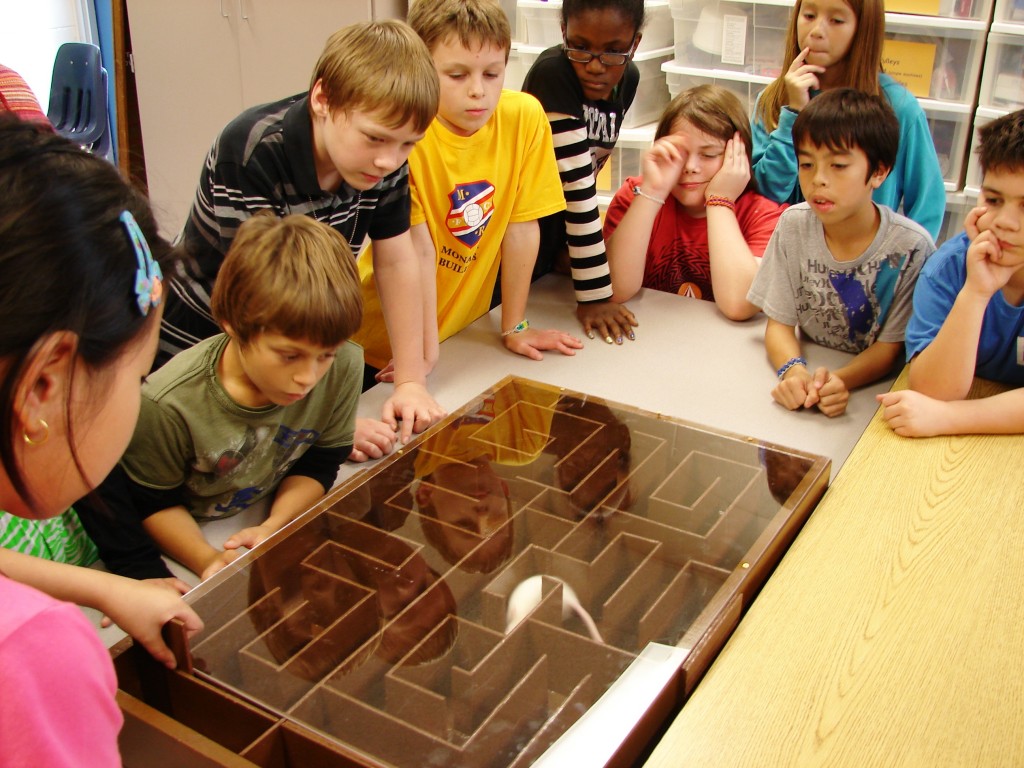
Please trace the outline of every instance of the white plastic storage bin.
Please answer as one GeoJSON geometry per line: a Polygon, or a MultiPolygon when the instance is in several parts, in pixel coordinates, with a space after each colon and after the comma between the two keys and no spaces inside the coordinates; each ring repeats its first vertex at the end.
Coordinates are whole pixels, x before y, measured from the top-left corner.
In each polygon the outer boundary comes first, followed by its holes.
{"type": "Polygon", "coordinates": [[[883,69],[918,97],[973,104],[976,94],[987,23],[979,21],[886,13],[886,30],[883,51],[883,69]]]}
{"type": "MultiPolygon", "coordinates": [[[[519,15],[517,7],[516,0],[500,0],[500,4],[505,12],[510,24],[511,32],[513,41],[519,40],[519,15]]],[[[411,6],[415,0],[410,0],[409,5],[411,6]]]]}
{"type": "Polygon", "coordinates": [[[503,87],[510,90],[521,90],[526,71],[522,64],[521,56],[516,44],[513,44],[506,67],[505,75],[505,79],[503,87]]]}
{"type": "Polygon", "coordinates": [[[675,60],[681,66],[728,70],[772,77],[780,75],[788,20],[792,10],[793,0],[737,0],[706,2],[702,0],[671,0],[674,34],[675,60]]]}
{"type": "Polygon", "coordinates": [[[965,191],[947,192],[947,201],[943,219],[936,242],[937,246],[964,230],[964,221],[967,214],[977,203],[976,194],[970,194],[965,191]]]}
{"type": "Polygon", "coordinates": [[[646,125],[621,131],[616,145],[598,176],[596,182],[599,195],[613,196],[629,176],[641,176],[643,152],[652,145],[656,128],[656,122],[646,125]]]}
{"type": "Polygon", "coordinates": [[[921,99],[920,103],[925,113],[942,172],[947,192],[955,191],[962,188],[964,174],[966,167],[966,153],[970,138],[972,109],[970,105],[921,99]]]}
{"type": "Polygon", "coordinates": [[[674,49],[670,47],[636,54],[633,59],[640,71],[640,80],[633,103],[624,116],[621,128],[633,128],[657,121],[670,99],[665,74],[662,69],[663,65],[672,59],[674,49]]]}
{"type": "Polygon", "coordinates": [[[993,16],[993,22],[1024,22],[1024,0],[995,0],[995,6],[993,16]]]}
{"type": "Polygon", "coordinates": [[[544,0],[519,0],[517,7],[519,17],[526,30],[519,28],[519,37],[524,44],[534,47],[545,48],[562,43],[561,27],[561,2],[548,2],[544,0]]]}
{"type": "Polygon", "coordinates": [[[977,197],[980,190],[983,178],[977,151],[979,146],[978,129],[992,120],[1007,114],[1011,111],[987,107],[979,107],[975,113],[967,162],[964,190],[967,194],[977,197]]]}
{"type": "MultiPolygon", "coordinates": [[[[517,7],[522,26],[519,31],[519,39],[527,45],[545,48],[562,43],[561,22],[562,0],[519,0],[517,7]]],[[[637,53],[656,50],[673,45],[673,30],[669,5],[669,0],[647,0],[645,4],[646,21],[637,53]]]]}
{"type": "Polygon", "coordinates": [[[758,93],[775,78],[724,70],[710,70],[679,65],[675,60],[662,65],[665,74],[670,97],[674,98],[677,94],[692,87],[704,84],[717,84],[734,92],[739,98],[747,113],[754,107],[758,93]]]}
{"type": "MultiPolygon", "coordinates": [[[[672,59],[673,48],[664,48],[659,50],[637,53],[633,59],[639,70],[640,78],[634,101],[624,117],[620,128],[631,128],[657,121],[670,98],[662,65],[672,59]]],[[[514,48],[519,55],[519,64],[523,73],[520,84],[540,53],[544,51],[545,47],[515,44],[514,48]]]]}
{"type": "MultiPolygon", "coordinates": [[[[519,89],[521,90],[522,82],[539,55],[548,48],[545,46],[535,46],[522,43],[514,43],[512,47],[512,51],[517,57],[518,61],[518,65],[521,71],[519,78],[519,89]]],[[[504,87],[511,88],[507,83],[504,87]]]]}
{"type": "Polygon", "coordinates": [[[988,44],[979,93],[979,104],[1009,111],[1024,107],[1024,26],[1004,23],[993,23],[988,38],[988,44]]]}
{"type": "MultiPolygon", "coordinates": [[[[992,8],[992,0],[886,0],[885,7],[887,11],[897,13],[947,17],[959,19],[971,19],[987,22],[992,8]]],[[[996,0],[996,8],[1002,0],[996,0]]]]}

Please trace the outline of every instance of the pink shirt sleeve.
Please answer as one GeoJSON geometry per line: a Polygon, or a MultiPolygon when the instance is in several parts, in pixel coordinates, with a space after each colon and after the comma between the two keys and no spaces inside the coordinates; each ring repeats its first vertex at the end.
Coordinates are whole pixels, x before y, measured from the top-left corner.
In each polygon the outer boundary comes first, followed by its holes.
{"type": "Polygon", "coordinates": [[[75,605],[57,601],[17,582],[0,577],[0,605],[4,605],[0,632],[0,684],[5,692],[0,698],[0,766],[121,766],[117,738],[123,720],[115,699],[117,685],[111,659],[93,627],[75,605]]]}

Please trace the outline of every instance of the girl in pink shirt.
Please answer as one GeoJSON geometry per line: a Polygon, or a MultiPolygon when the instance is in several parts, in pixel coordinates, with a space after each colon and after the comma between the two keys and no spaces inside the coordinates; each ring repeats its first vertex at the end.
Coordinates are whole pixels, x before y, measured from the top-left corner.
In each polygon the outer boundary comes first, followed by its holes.
{"type": "MultiPolygon", "coordinates": [[[[138,415],[141,379],[148,373],[155,353],[163,287],[160,260],[167,260],[171,249],[158,235],[146,199],[123,183],[115,167],[52,133],[0,113],[0,313],[0,508],[20,517],[39,520],[57,515],[97,485],[116,463],[130,439],[138,415]]],[[[175,659],[159,637],[160,626],[172,617],[180,617],[194,633],[202,623],[170,585],[157,586],[0,549],[0,747],[0,766],[120,766],[117,738],[122,719],[115,701],[116,681],[109,654],[80,610],[58,598],[96,607],[114,619],[171,667],[175,659]]]]}

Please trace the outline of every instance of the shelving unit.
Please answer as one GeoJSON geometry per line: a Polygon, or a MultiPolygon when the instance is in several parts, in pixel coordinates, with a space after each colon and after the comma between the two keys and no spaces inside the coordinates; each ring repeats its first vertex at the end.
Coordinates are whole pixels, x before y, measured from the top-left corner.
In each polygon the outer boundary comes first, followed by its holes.
{"type": "Polygon", "coordinates": [[[978,95],[978,106],[974,113],[972,128],[966,162],[964,193],[974,201],[978,196],[982,180],[982,174],[977,153],[978,146],[977,129],[989,122],[1014,110],[1024,108],[1024,4],[1019,0],[996,0],[993,12],[993,21],[989,29],[978,95]]]}
{"type": "MultiPolygon", "coordinates": [[[[946,216],[938,242],[957,232],[977,195],[980,179],[975,153],[975,129],[994,117],[1024,106],[1024,0],[928,0],[892,0],[886,3],[886,41],[883,53],[885,70],[917,96],[930,125],[947,193],[946,216]]],[[[668,99],[697,84],[714,83],[732,90],[750,110],[759,92],[781,72],[785,35],[793,0],[658,0],[648,3],[648,20],[642,45],[671,45],[672,58],[661,63],[668,99]]],[[[539,51],[560,41],[560,1],[517,0],[518,41],[514,46],[506,87],[521,87],[522,78],[539,51]]],[[[626,177],[639,175],[641,153],[653,140],[655,123],[640,124],[657,118],[656,110],[648,109],[627,122],[632,132],[624,131],[598,182],[599,194],[609,199],[626,177]]]]}

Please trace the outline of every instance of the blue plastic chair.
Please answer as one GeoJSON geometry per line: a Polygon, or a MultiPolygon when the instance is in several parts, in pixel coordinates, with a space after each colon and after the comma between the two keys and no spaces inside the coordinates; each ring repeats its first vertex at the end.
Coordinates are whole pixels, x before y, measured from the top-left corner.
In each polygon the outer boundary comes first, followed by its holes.
{"type": "Polygon", "coordinates": [[[61,45],[55,57],[47,115],[57,133],[91,150],[108,132],[107,108],[106,72],[102,66],[99,48],[93,44],[70,42],[61,45]]]}

